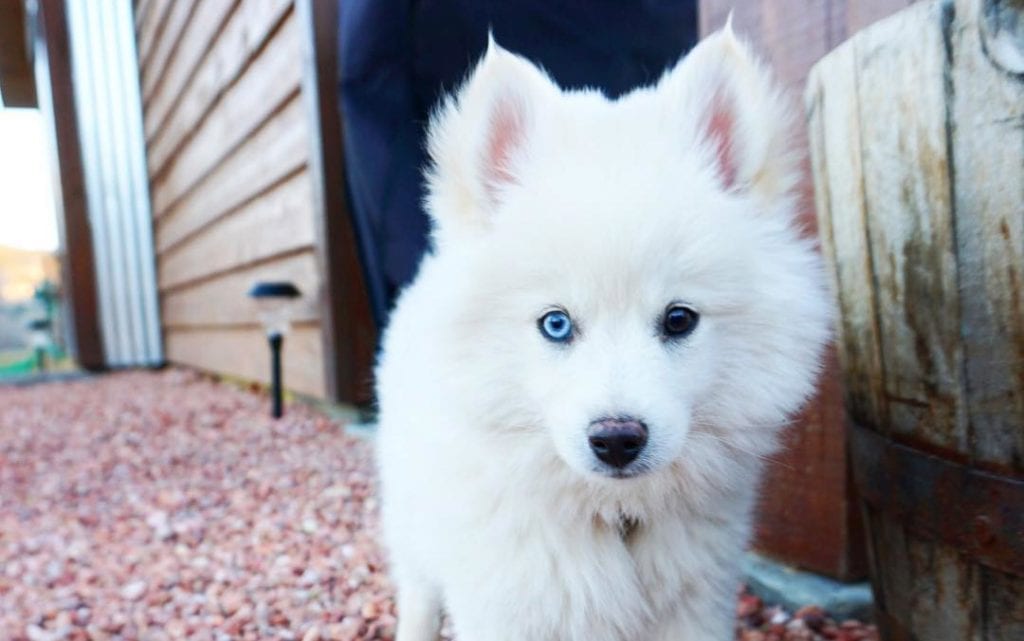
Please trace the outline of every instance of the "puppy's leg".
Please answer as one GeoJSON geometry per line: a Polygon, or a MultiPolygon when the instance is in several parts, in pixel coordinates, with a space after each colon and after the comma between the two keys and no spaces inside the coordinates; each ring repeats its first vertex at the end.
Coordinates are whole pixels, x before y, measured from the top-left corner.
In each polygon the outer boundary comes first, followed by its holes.
{"type": "Polygon", "coordinates": [[[735,623],[731,615],[732,610],[715,603],[715,608],[699,608],[695,611],[692,607],[681,608],[672,613],[669,618],[660,622],[655,628],[654,634],[650,637],[652,641],[729,641],[734,638],[734,627],[735,623]]]}
{"type": "Polygon", "coordinates": [[[441,600],[438,591],[419,582],[405,580],[400,582],[397,597],[398,617],[397,632],[395,641],[437,641],[440,635],[441,621],[441,600]]]}

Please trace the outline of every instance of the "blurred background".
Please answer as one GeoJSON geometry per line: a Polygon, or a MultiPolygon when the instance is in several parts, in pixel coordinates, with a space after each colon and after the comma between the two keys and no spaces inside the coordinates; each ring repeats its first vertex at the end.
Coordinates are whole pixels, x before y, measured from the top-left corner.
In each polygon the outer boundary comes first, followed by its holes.
{"type": "Polygon", "coordinates": [[[63,307],[60,303],[60,258],[58,248],[57,220],[45,120],[38,110],[5,108],[0,113],[0,140],[4,141],[0,155],[0,191],[3,201],[0,211],[0,378],[26,375],[37,367],[35,335],[30,327],[31,322],[45,320],[51,322],[53,341],[45,343],[46,354],[56,368],[69,365],[64,342],[63,307]]]}
{"type": "MultiPolygon", "coordinates": [[[[295,393],[360,406],[371,402],[371,368],[378,333],[397,290],[410,278],[426,244],[427,221],[419,205],[423,126],[440,94],[455,87],[485,46],[488,27],[504,46],[538,61],[564,86],[596,86],[613,96],[653,81],[702,35],[722,26],[731,8],[736,30],[769,61],[788,90],[799,97],[811,64],[858,29],[907,6],[906,0],[743,2],[574,2],[333,2],[277,0],[169,1],[6,0],[0,4],[0,88],[5,106],[0,115],[0,377],[23,376],[41,366],[36,347],[45,343],[46,368],[87,370],[177,364],[248,381],[270,381],[257,303],[246,295],[256,281],[288,281],[299,289],[282,363],[284,384],[295,393]],[[33,338],[30,323],[50,319],[48,338],[33,338]]],[[[842,415],[836,376],[827,376],[820,397],[792,432],[791,447],[773,469],[758,547],[774,557],[842,579],[860,578],[866,571],[841,434],[842,415]]],[[[815,225],[809,173],[803,187],[805,221],[815,225]]]]}
{"type": "MultiPolygon", "coordinates": [[[[834,215],[837,227],[823,235],[826,255],[864,291],[845,292],[838,354],[830,354],[819,394],[788,432],[788,447],[771,462],[758,515],[754,565],[783,592],[795,592],[794,568],[820,580],[847,605],[868,602],[869,540],[874,547],[876,587],[897,615],[880,621],[901,640],[899,617],[914,610],[917,639],[1023,639],[1024,622],[1022,586],[1005,571],[1024,572],[1009,498],[973,530],[922,544],[893,523],[871,526],[887,496],[898,497],[893,519],[914,512],[912,486],[896,473],[864,512],[856,494],[848,429],[851,419],[904,432],[924,450],[1019,473],[1024,437],[1018,418],[1024,410],[1019,351],[1001,347],[1020,337],[1020,183],[1020,153],[1024,8],[1018,0],[677,0],[507,0],[0,0],[0,403],[0,436],[21,432],[22,441],[0,442],[0,482],[30,493],[0,492],[0,526],[28,523],[34,475],[23,471],[60,449],[64,431],[49,415],[25,419],[60,395],[94,406],[61,421],[85,431],[83,414],[102,417],[107,433],[80,435],[90,453],[121,458],[96,443],[116,442],[135,453],[137,428],[179,431],[178,448],[204,426],[229,428],[263,401],[195,382],[209,378],[261,391],[283,380],[287,399],[372,423],[372,365],[388,310],[427,247],[428,223],[420,205],[424,126],[440,96],[456,87],[485,48],[488,29],[502,45],[539,63],[564,87],[596,87],[613,97],[653,81],[703,36],[722,27],[732,11],[734,30],[767,60],[799,108],[811,79],[807,110],[816,142],[800,127],[793,143],[807,153],[799,207],[809,235],[834,215]],[[4,386],[70,378],[86,385],[16,395],[4,386]],[[1000,246],[957,277],[947,278],[952,264],[985,243],[1000,246]],[[994,545],[1005,554],[982,570],[957,550],[994,545]],[[954,172],[948,145],[971,151],[973,139],[983,141],[954,172]],[[989,423],[1000,435],[990,447],[973,431],[989,423]],[[41,458],[24,454],[41,443],[54,447],[41,458]],[[816,149],[817,213],[811,159],[816,149]]],[[[291,484],[273,504],[270,471],[246,484],[249,511],[277,504],[313,538],[318,517],[295,517],[296,494],[309,478],[279,442],[265,443],[291,484]]],[[[130,516],[165,541],[182,541],[199,499],[184,506],[136,509],[130,516]]],[[[335,595],[332,581],[326,599],[364,622],[331,638],[389,638],[381,609],[335,595]]],[[[325,493],[368,501],[373,515],[372,466],[362,459],[325,493]]],[[[192,459],[226,480],[244,459],[212,461],[202,446],[172,459],[173,470],[192,459]]],[[[868,639],[865,630],[823,627],[821,613],[809,613],[819,627],[786,639],[868,639]]],[[[14,538],[0,584],[0,605],[21,571],[22,540],[14,538]]],[[[750,629],[767,626],[776,615],[742,602],[738,614],[750,629]]],[[[299,581],[309,569],[284,552],[285,583],[299,581]]],[[[153,451],[138,473],[151,476],[167,462],[153,451]]],[[[258,634],[296,635],[264,616],[258,634]]],[[[39,614],[36,637],[53,628],[54,616],[39,614]]],[[[65,488],[64,508],[74,510],[83,497],[65,488]]],[[[203,475],[178,470],[169,476],[192,484],[203,475]]],[[[323,425],[299,409],[295,425],[323,425]]],[[[234,432],[217,437],[249,444],[252,436],[234,432]]],[[[939,505],[954,509],[962,496],[951,492],[939,505]]],[[[283,424],[267,424],[263,438],[278,437],[283,424]]],[[[975,523],[933,512],[930,521],[975,523]]],[[[932,476],[917,474],[914,487],[930,486],[932,476]]],[[[883,460],[878,446],[858,461],[883,460]]],[[[239,618],[221,606],[220,623],[239,618]]],[[[324,449],[301,449],[306,462],[324,449]]],[[[351,532],[374,527],[355,519],[351,532]]],[[[94,524],[95,514],[68,518],[94,524]]],[[[329,478],[332,460],[317,468],[329,478]]],[[[266,526],[257,518],[239,529],[266,526]]]]}

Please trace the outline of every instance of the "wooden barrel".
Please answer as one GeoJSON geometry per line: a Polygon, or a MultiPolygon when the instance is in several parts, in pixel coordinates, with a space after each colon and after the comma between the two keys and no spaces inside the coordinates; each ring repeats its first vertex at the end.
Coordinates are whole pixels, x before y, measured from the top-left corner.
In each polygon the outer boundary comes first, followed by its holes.
{"type": "Polygon", "coordinates": [[[872,578],[883,639],[929,641],[1024,641],[1024,0],[944,0],[919,3],[861,32],[822,59],[811,72],[806,96],[822,248],[831,265],[839,307],[838,340],[849,424],[851,460],[867,525],[872,578]]]}

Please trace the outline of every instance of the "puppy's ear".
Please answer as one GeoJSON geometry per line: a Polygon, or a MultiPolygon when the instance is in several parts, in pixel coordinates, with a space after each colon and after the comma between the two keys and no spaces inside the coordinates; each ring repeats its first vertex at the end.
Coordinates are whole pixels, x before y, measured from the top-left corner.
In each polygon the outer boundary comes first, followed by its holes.
{"type": "Polygon", "coordinates": [[[485,226],[494,210],[500,206],[504,193],[519,182],[545,104],[557,96],[558,90],[545,74],[527,60],[502,48],[489,38],[488,49],[461,89],[444,103],[432,118],[428,135],[428,150],[432,163],[426,174],[428,187],[427,202],[430,213],[442,229],[467,225],[474,227],[485,226]]]}
{"type": "Polygon", "coordinates": [[[702,41],[662,79],[657,88],[671,117],[683,128],[683,144],[698,148],[713,169],[723,189],[773,199],[786,195],[794,188],[798,172],[798,158],[791,149],[790,140],[792,109],[775,85],[770,73],[758,63],[746,45],[734,35],[730,24],[702,41]]]}

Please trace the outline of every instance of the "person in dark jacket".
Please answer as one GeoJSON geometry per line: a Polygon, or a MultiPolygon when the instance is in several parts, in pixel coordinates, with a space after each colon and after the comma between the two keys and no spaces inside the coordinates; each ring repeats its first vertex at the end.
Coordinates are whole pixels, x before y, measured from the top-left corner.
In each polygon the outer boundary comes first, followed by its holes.
{"type": "Polygon", "coordinates": [[[654,81],[698,41],[697,0],[341,0],[340,5],[340,90],[349,194],[376,321],[382,324],[398,291],[411,279],[428,242],[429,223],[421,205],[425,126],[439,100],[458,86],[486,48],[488,32],[504,47],[539,64],[564,88],[598,88],[612,98],[654,81]]]}

